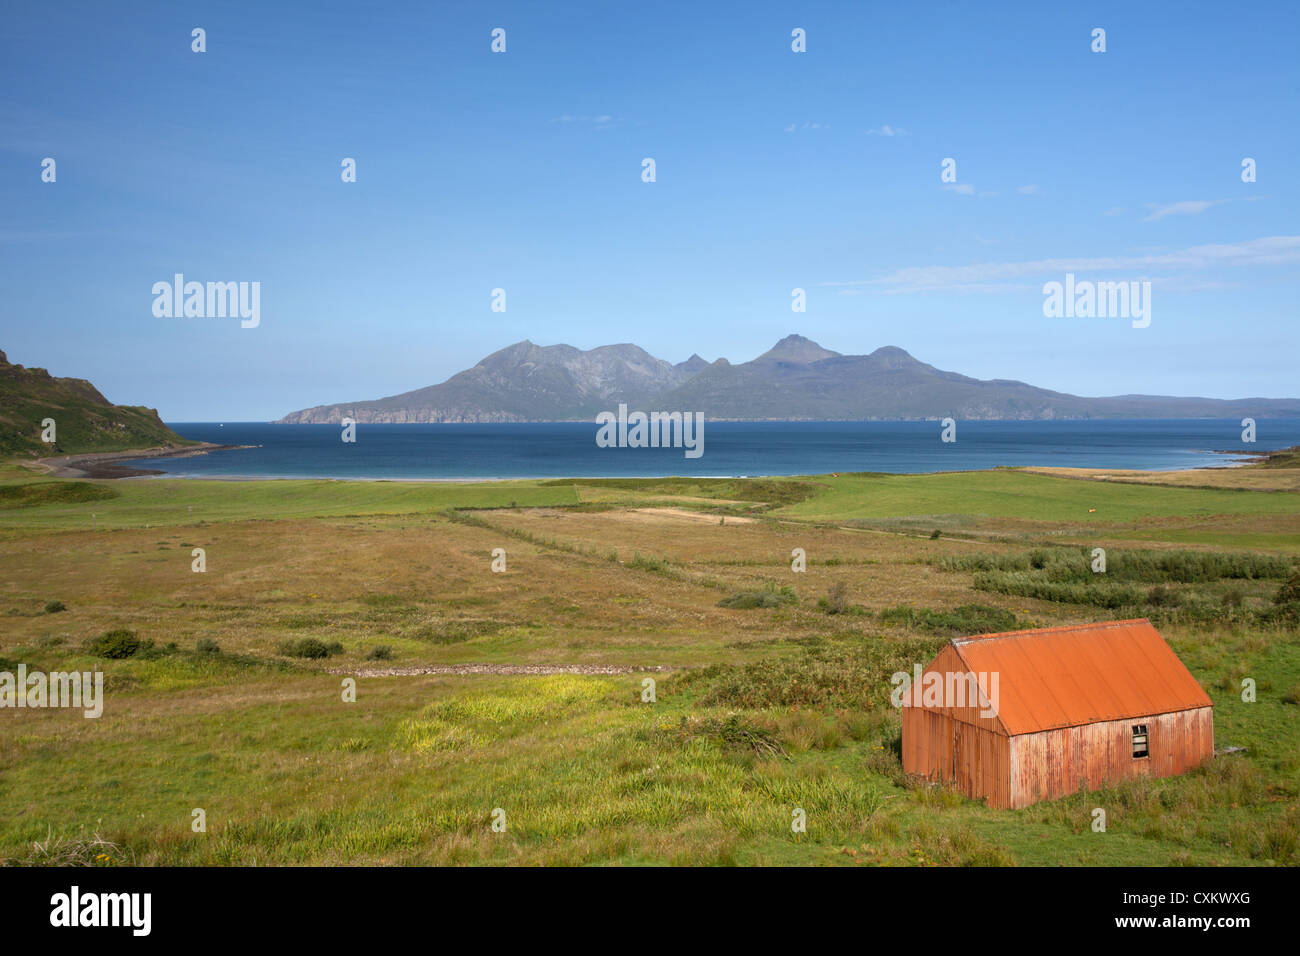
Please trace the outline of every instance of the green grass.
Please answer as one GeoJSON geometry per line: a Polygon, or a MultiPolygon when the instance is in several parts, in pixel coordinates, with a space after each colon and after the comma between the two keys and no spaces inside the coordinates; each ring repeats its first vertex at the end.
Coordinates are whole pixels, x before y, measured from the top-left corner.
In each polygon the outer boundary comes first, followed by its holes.
{"type": "Polygon", "coordinates": [[[59,488],[71,483],[46,481],[0,484],[0,503],[7,497],[39,504],[0,513],[0,530],[111,529],[172,526],[205,522],[424,513],[453,508],[507,508],[512,502],[531,507],[575,504],[577,498],[572,486],[530,481],[468,483],[452,482],[364,482],[313,480],[251,481],[170,480],[155,480],[77,483],[78,487],[103,489],[81,500],[69,503],[44,487],[59,488]]]}
{"type": "Polygon", "coordinates": [[[779,508],[777,515],[835,521],[929,515],[961,515],[1011,518],[1101,526],[1163,516],[1296,514],[1300,502],[1294,494],[1091,482],[1006,470],[922,475],[848,475],[819,479],[827,484],[826,490],[811,498],[779,508]]]}
{"type": "Polygon", "coordinates": [[[1092,585],[1085,547],[1035,548],[1095,524],[1109,535],[1151,534],[1151,548],[1105,543],[1117,587],[1185,589],[1188,601],[1221,600],[1228,588],[1244,588],[1246,607],[1262,607],[1281,583],[1295,495],[1090,483],[1003,471],[964,476],[848,476],[755,483],[720,481],[429,483],[286,481],[0,482],[29,505],[0,510],[0,668],[103,669],[107,680],[103,718],[50,710],[0,710],[0,859],[37,863],[229,865],[362,863],[980,865],[1295,864],[1300,783],[1300,647],[1294,626],[1260,626],[1253,620],[1172,620],[1161,631],[1214,701],[1216,743],[1247,748],[1179,778],[1140,781],[1006,812],[903,776],[890,675],[928,661],[950,636],[1104,618],[1096,607],[976,589],[978,574],[1024,575],[1061,586],[1092,585]],[[341,674],[364,666],[376,646],[390,647],[395,666],[454,663],[667,665],[671,671],[582,676],[425,675],[359,678],[355,703],[343,702],[341,674]],[[750,525],[661,521],[625,510],[648,499],[690,509],[702,503],[770,510],[750,525]],[[1232,554],[1162,546],[1227,519],[1259,520],[1232,554]],[[93,639],[124,628],[142,642],[130,657],[95,657],[93,639]],[[765,611],[718,607],[720,596],[788,594],[799,599],[765,611]],[[1002,518],[1039,523],[992,541],[953,540],[950,529],[972,535],[1002,518]],[[327,658],[279,657],[277,645],[309,640],[343,649],[327,658]],[[855,613],[827,614],[815,599],[841,586],[855,613]],[[916,532],[907,536],[839,528],[854,520],[916,532]],[[803,575],[788,571],[793,546],[814,556],[803,575]],[[190,547],[208,548],[208,572],[190,572],[190,547]],[[509,573],[489,572],[490,551],[508,549],[509,573]],[[68,486],[117,492],[113,499],[81,500],[68,486]],[[1090,831],[1095,806],[1108,810],[1107,833],[1090,831]],[[192,809],[206,810],[208,832],[190,830],[192,809]],[[807,833],[790,830],[794,810],[807,813],[807,833]],[[1257,701],[1240,699],[1244,679],[1256,681],[1257,701]],[[497,807],[507,814],[504,833],[489,826],[497,807]]]}
{"type": "Polygon", "coordinates": [[[0,510],[57,505],[66,505],[105,501],[119,497],[120,493],[115,489],[106,485],[72,481],[31,481],[23,483],[0,484],[0,510]]]}

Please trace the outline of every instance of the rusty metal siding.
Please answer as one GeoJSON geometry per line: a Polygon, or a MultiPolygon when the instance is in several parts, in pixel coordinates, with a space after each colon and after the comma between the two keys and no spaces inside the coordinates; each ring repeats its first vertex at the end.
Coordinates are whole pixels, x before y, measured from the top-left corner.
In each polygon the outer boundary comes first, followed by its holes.
{"type": "MultiPolygon", "coordinates": [[[[925,705],[924,710],[939,713],[965,723],[975,725],[999,734],[1006,735],[1007,731],[998,716],[986,716],[977,696],[973,699],[967,694],[967,705],[959,707],[949,705],[957,703],[946,700],[937,706],[925,705]]],[[[951,642],[942,648],[931,664],[923,669],[920,693],[924,696],[924,680],[927,675],[936,674],[946,680],[949,675],[962,675],[973,673],[951,642]]],[[[979,688],[987,694],[991,688],[982,683],[979,688]]],[[[905,701],[905,706],[914,706],[905,701]]]]}
{"type": "Polygon", "coordinates": [[[904,707],[902,713],[903,769],[932,781],[951,783],[965,795],[978,799],[987,798],[990,806],[1005,808],[1011,805],[1011,769],[1010,738],[983,727],[961,721],[942,713],[918,707],[904,707]]]}
{"type": "Polygon", "coordinates": [[[1010,807],[1021,808],[1043,799],[1054,799],[1082,789],[1092,790],[1143,775],[1162,777],[1180,774],[1201,764],[1213,755],[1213,718],[1210,706],[1174,713],[1127,718],[1016,736],[1010,740],[1012,774],[1010,807]],[[1147,724],[1149,736],[1149,757],[1132,757],[1132,726],[1147,724]]]}

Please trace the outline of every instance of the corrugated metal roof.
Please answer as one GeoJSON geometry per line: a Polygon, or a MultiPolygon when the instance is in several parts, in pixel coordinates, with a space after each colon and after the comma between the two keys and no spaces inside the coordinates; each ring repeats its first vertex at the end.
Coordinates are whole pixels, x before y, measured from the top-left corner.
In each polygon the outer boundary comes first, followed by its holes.
{"type": "Polygon", "coordinates": [[[955,639],[951,644],[972,673],[999,673],[998,717],[1010,735],[1016,735],[1096,722],[1146,716],[1212,706],[1209,697],[1148,620],[1140,619],[993,634],[955,639]]]}

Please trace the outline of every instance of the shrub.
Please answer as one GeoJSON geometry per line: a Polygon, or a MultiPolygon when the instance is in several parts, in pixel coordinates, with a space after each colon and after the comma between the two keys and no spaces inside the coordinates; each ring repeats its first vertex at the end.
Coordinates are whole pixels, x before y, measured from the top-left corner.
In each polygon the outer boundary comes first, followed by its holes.
{"type": "Polygon", "coordinates": [[[941,533],[940,529],[934,529],[930,535],[930,540],[936,540],[941,537],[941,533]]]}
{"type": "MultiPolygon", "coordinates": [[[[1284,579],[1295,572],[1293,558],[1260,554],[1171,550],[1115,550],[1108,551],[1105,578],[1110,581],[1154,584],[1161,583],[1198,583],[1229,579],[1284,579]]],[[[1090,548],[1055,547],[1038,549],[1017,555],[962,555],[945,557],[937,563],[943,570],[988,572],[1044,571],[1043,577],[1055,582],[1087,582],[1098,577],[1092,572],[1090,548]]],[[[1300,600],[1300,577],[1296,577],[1296,597],[1291,600],[1300,600]]]]}
{"type": "Polygon", "coordinates": [[[341,652],[342,648],[338,643],[328,644],[315,638],[303,638],[296,640],[282,642],[278,647],[278,653],[284,656],[312,659],[319,659],[328,657],[333,653],[341,652]],[[332,649],[338,647],[337,651],[332,649]]]}
{"type": "Polygon", "coordinates": [[[1181,597],[1178,592],[1163,585],[1157,585],[1148,592],[1146,599],[1147,603],[1153,606],[1160,607],[1176,606],[1181,603],[1181,597]]]}
{"type": "Polygon", "coordinates": [[[890,678],[898,671],[910,673],[914,663],[928,661],[943,643],[936,638],[841,643],[805,647],[803,655],[788,659],[768,659],[740,665],[716,664],[689,671],[673,678],[673,686],[697,694],[697,705],[739,708],[789,707],[840,708],[861,713],[872,711],[893,714],[889,699],[894,688],[890,678]]]}
{"type": "Polygon", "coordinates": [[[1274,599],[1274,603],[1280,605],[1300,602],[1300,569],[1296,569],[1280,587],[1274,599]]]}
{"type": "Polygon", "coordinates": [[[969,604],[947,611],[898,606],[881,610],[880,621],[887,624],[898,624],[938,634],[963,635],[996,633],[1023,629],[1028,626],[1011,611],[979,604],[969,604]]]}
{"type": "Polygon", "coordinates": [[[1261,623],[1288,626],[1293,626],[1300,621],[1300,600],[1276,605],[1258,612],[1258,618],[1261,623]]]}
{"type": "MultiPolygon", "coordinates": [[[[86,646],[87,651],[97,656],[109,659],[123,659],[132,657],[145,645],[132,631],[125,629],[116,629],[107,632],[88,642],[86,646]]],[[[148,646],[152,646],[152,642],[148,642],[148,646]]]]}
{"type": "Polygon", "coordinates": [[[1062,603],[1082,604],[1111,608],[1135,606],[1141,603],[1141,592],[1132,585],[1103,583],[1095,584],[1052,580],[1025,572],[1006,572],[990,571],[974,575],[973,586],[977,589],[1062,603]]]}
{"type": "Polygon", "coordinates": [[[202,655],[212,656],[219,655],[221,651],[219,644],[214,640],[210,638],[201,638],[197,640],[195,647],[196,652],[202,655]]]}
{"type": "Polygon", "coordinates": [[[394,656],[391,647],[384,645],[377,645],[369,650],[365,656],[366,660],[377,661],[390,660],[394,656]]]}
{"type": "Polygon", "coordinates": [[[643,555],[639,552],[634,552],[632,560],[626,563],[627,567],[663,574],[673,575],[674,570],[667,560],[656,557],[643,555]]]}
{"type": "Polygon", "coordinates": [[[44,609],[45,613],[50,614],[66,611],[66,605],[61,601],[55,600],[46,603],[44,609]]]}

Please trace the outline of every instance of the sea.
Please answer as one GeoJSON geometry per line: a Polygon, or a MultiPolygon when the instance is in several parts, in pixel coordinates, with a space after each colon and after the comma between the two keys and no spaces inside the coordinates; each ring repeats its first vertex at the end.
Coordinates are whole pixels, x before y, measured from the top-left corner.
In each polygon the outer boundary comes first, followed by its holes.
{"type": "Polygon", "coordinates": [[[941,422],[704,422],[702,455],[688,458],[684,448],[602,447],[596,443],[597,423],[410,424],[358,424],[353,442],[345,442],[339,425],[284,425],[261,422],[183,422],[167,424],[186,438],[241,447],[191,457],[143,459],[127,463],[175,477],[230,478],[306,478],[394,480],[704,476],[747,477],[856,472],[917,473],[990,469],[1008,465],[1165,470],[1230,466],[1262,451],[1300,445],[1300,418],[1255,419],[1255,443],[1244,442],[1242,419],[992,421],[957,421],[952,442],[943,441],[941,422]]]}

